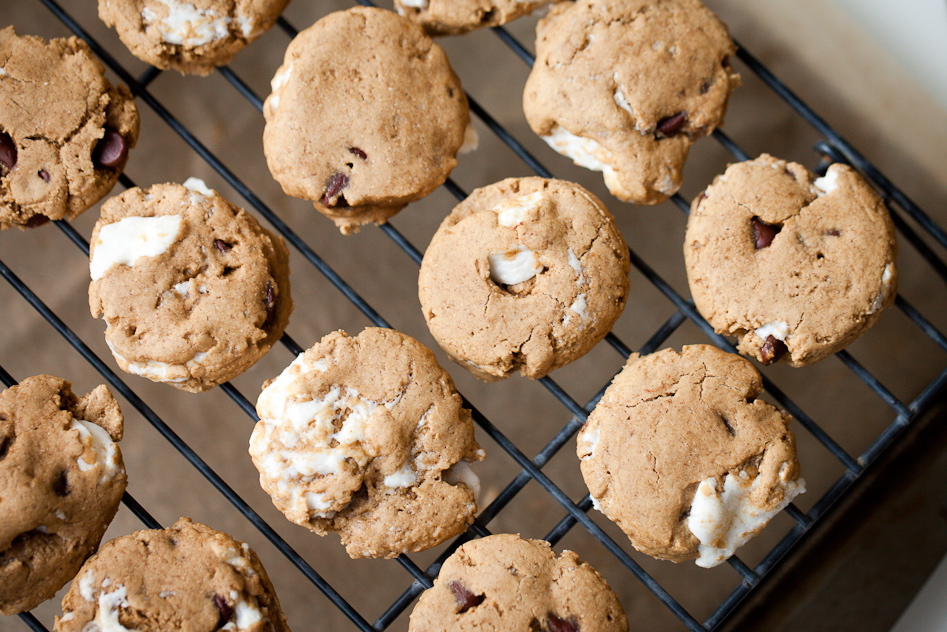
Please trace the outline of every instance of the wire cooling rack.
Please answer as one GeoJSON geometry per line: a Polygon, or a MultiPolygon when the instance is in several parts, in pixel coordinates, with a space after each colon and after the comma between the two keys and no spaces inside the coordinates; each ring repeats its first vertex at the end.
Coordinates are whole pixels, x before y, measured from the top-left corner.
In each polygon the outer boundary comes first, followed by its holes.
{"type": "MultiPolygon", "coordinates": [[[[491,534],[491,523],[505,525],[504,517],[531,494],[546,498],[561,518],[545,531],[545,538],[555,546],[565,539],[595,543],[599,552],[577,549],[582,556],[606,557],[607,577],[620,595],[653,594],[676,629],[717,630],[769,573],[792,553],[793,546],[825,517],[883,451],[897,441],[902,431],[930,407],[947,383],[947,339],[937,328],[938,309],[930,319],[899,293],[894,307],[903,316],[883,333],[869,332],[864,338],[904,336],[922,339],[918,346],[929,360],[926,377],[906,389],[889,389],[883,381],[912,367],[890,369],[884,362],[862,362],[849,350],[821,363],[840,362],[855,387],[847,386],[840,397],[864,400],[885,419],[856,453],[833,436],[841,426],[807,389],[797,388],[797,375],[777,366],[763,369],[767,397],[792,414],[799,443],[834,464],[824,483],[807,495],[805,508],[792,504],[747,548],[754,561],[735,556],[712,577],[729,591],[708,607],[683,604],[680,586],[698,576],[680,566],[659,565],[632,550],[627,541],[606,519],[590,514],[591,497],[571,491],[546,467],[571,441],[602,394],[615,368],[582,403],[552,376],[533,384],[520,378],[519,389],[543,388],[556,399],[558,414],[532,459],[524,452],[526,440],[506,418],[495,423],[477,408],[481,401],[466,400],[481,434],[493,445],[489,459],[500,453],[509,456],[514,468],[466,533],[430,555],[402,556],[384,565],[402,569],[400,594],[368,612],[326,579],[318,557],[307,550],[301,554],[281,533],[285,524],[273,525],[219,475],[157,411],[156,398],[147,403],[139,380],[115,373],[109,357],[104,362],[58,313],[8,266],[0,252],[0,273],[11,287],[123,400],[123,410],[134,410],[218,492],[273,549],[263,555],[282,555],[314,593],[321,593],[344,617],[341,629],[382,630],[401,625],[417,596],[433,582],[443,560],[465,540],[491,534]],[[780,388],[773,380],[788,381],[790,387],[780,388]],[[818,408],[818,414],[806,414],[809,407],[818,408]]],[[[163,74],[152,67],[135,76],[76,19],[54,0],[33,0],[89,45],[106,66],[134,92],[139,107],[166,127],[160,134],[175,135],[242,198],[242,202],[285,238],[299,259],[319,273],[334,288],[329,303],[342,295],[371,325],[389,327],[389,321],[313,248],[308,239],[286,222],[265,201],[200,140],[194,130],[176,117],[151,86],[163,74]]],[[[947,233],[741,45],[737,55],[745,81],[759,81],[817,136],[812,168],[821,173],[830,162],[847,162],[868,178],[886,199],[902,243],[910,247],[910,262],[920,276],[936,276],[934,284],[947,280],[947,233]]],[[[628,306],[649,283],[656,293],[654,322],[637,346],[628,345],[613,331],[602,344],[623,361],[633,350],[645,355],[679,339],[685,343],[710,342],[733,352],[732,342],[714,333],[685,296],[640,254],[651,249],[628,239],[635,283],[628,306]]],[[[510,150],[512,169],[551,178],[552,174],[529,150],[530,139],[519,140],[468,92],[471,109],[480,127],[510,150]]],[[[219,96],[218,107],[253,109],[261,116],[263,94],[229,66],[218,70],[233,91],[219,96]]],[[[423,255],[394,224],[410,226],[410,209],[378,229],[416,265],[423,255]]],[[[534,61],[530,49],[503,27],[491,31],[528,67],[534,61]]],[[[251,401],[232,383],[219,387],[252,422],[257,418],[251,401]]],[[[163,526],[127,492],[123,504],[147,529],[163,526]]],[[[56,222],[58,229],[87,257],[89,244],[72,222],[56,222]]],[[[719,129],[713,136],[733,161],[748,158],[741,146],[719,129]]],[[[307,288],[293,282],[297,308],[291,327],[302,317],[307,288]]],[[[36,631],[48,629],[36,614],[20,614],[22,625],[36,631]]],[[[298,30],[283,17],[278,24],[286,45],[298,30]]],[[[443,188],[459,201],[466,191],[451,178],[443,188]]],[[[287,333],[281,343],[294,356],[304,349],[287,333]]],[[[671,200],[686,216],[690,202],[679,194],[671,200]]],[[[0,365],[0,380],[8,387],[17,380],[0,365]]],[[[680,242],[665,244],[679,259],[680,242]]],[[[934,305],[943,298],[943,286],[937,284],[934,305]]],[[[163,390],[161,397],[195,397],[163,390]]],[[[290,618],[295,630],[313,626],[290,618]]],[[[136,184],[125,174],[120,181],[125,188],[136,184]]],[[[632,621],[639,618],[623,597],[632,621]]],[[[82,9],[82,20],[90,20],[88,7],[82,9]]],[[[134,463],[129,464],[130,481],[134,479],[134,463]]],[[[614,199],[603,196],[614,212],[614,199]]],[[[245,444],[236,449],[246,459],[245,444]]],[[[805,475],[808,461],[800,456],[805,475]]],[[[46,363],[54,373],[55,359],[46,363]]],[[[522,88],[513,88],[517,100],[522,88]]]]}

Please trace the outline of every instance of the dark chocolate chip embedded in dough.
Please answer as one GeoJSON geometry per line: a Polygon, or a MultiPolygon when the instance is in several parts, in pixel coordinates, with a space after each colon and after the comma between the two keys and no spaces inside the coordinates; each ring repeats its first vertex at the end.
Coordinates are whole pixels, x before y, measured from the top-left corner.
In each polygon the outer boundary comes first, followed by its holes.
{"type": "Polygon", "coordinates": [[[17,161],[17,148],[11,137],[5,133],[0,132],[0,162],[5,166],[8,171],[13,169],[17,161]]]}
{"type": "Polygon", "coordinates": [[[770,246],[774,238],[781,230],[782,226],[778,224],[770,224],[763,221],[758,217],[752,217],[752,230],[755,248],[759,250],[770,246]]]}
{"type": "Polygon", "coordinates": [[[101,167],[112,168],[121,166],[127,157],[128,151],[128,144],[124,137],[114,129],[106,128],[104,132],[103,138],[99,140],[93,152],[92,158],[94,163],[101,167]]]}
{"type": "Polygon", "coordinates": [[[220,239],[214,239],[214,246],[221,252],[227,252],[231,250],[231,246],[222,240],[220,239]]]}
{"type": "Polygon", "coordinates": [[[38,175],[42,180],[43,178],[44,182],[49,183],[51,179],[49,173],[44,169],[42,169],[38,171],[38,175]]]}
{"type": "Polygon", "coordinates": [[[546,617],[546,628],[548,632],[579,632],[579,623],[573,618],[567,619],[559,618],[556,614],[549,612],[546,617]]]}
{"type": "Polygon", "coordinates": [[[213,599],[215,605],[219,611],[219,618],[217,626],[218,630],[228,623],[234,611],[233,607],[228,604],[224,597],[218,594],[214,594],[213,599]]]}
{"type": "Polygon", "coordinates": [[[668,137],[672,136],[678,133],[684,125],[686,121],[686,113],[682,111],[673,115],[660,119],[657,124],[657,131],[668,137]]]}
{"type": "Polygon", "coordinates": [[[348,148],[349,152],[363,160],[367,160],[367,155],[362,149],[353,146],[348,148]]]}
{"type": "Polygon", "coordinates": [[[66,470],[60,470],[56,477],[54,478],[52,486],[54,493],[59,496],[62,497],[68,496],[70,492],[66,470]]]}
{"type": "Polygon", "coordinates": [[[476,595],[472,593],[461,583],[457,581],[452,581],[447,584],[454,593],[460,608],[459,613],[464,613],[473,608],[481,604],[485,599],[484,595],[476,595]]]}
{"type": "Polygon", "coordinates": [[[341,172],[334,173],[326,184],[326,191],[323,197],[323,203],[328,206],[335,206],[341,197],[341,191],[349,184],[349,177],[345,174],[341,172]]]}
{"type": "Polygon", "coordinates": [[[28,228],[34,228],[39,226],[44,225],[50,221],[50,218],[44,215],[37,214],[30,217],[24,225],[28,228]]]}
{"type": "Polygon", "coordinates": [[[784,342],[771,335],[766,338],[766,340],[760,349],[760,354],[761,360],[765,365],[769,365],[777,361],[784,356],[788,349],[784,342]]]}

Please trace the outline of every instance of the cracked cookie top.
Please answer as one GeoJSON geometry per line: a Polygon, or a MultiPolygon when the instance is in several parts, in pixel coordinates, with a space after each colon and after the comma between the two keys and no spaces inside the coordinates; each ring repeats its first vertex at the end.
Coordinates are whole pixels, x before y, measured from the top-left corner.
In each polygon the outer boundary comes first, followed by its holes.
{"type": "Polygon", "coordinates": [[[358,7],[330,14],[296,36],[287,49],[284,61],[272,80],[272,92],[264,103],[264,150],[271,173],[289,195],[312,201],[316,209],[332,219],[344,234],[352,233],[365,223],[383,223],[410,202],[421,198],[443,183],[457,162],[455,156],[463,144],[470,116],[466,98],[443,50],[418,26],[392,12],[375,8],[358,7]]]}
{"type": "Polygon", "coordinates": [[[450,376],[438,365],[432,352],[414,339],[391,329],[369,328],[353,338],[340,331],[328,335],[294,361],[281,375],[267,383],[256,404],[260,418],[250,438],[250,454],[260,474],[260,483],[288,519],[319,534],[338,531],[350,557],[393,557],[403,553],[427,549],[461,532],[473,521],[479,484],[468,463],[481,460],[485,454],[474,439],[470,410],[463,408],[450,376]]]}
{"type": "Polygon", "coordinates": [[[137,142],[140,115],[126,86],[113,87],[105,77],[103,67],[84,42],[75,37],[47,41],[35,36],[17,36],[12,26],[0,30],[0,229],[38,226],[49,221],[74,218],[103,197],[116,182],[126,162],[129,148],[137,142]]]}
{"type": "Polygon", "coordinates": [[[697,558],[698,566],[717,566],[766,525],[770,518],[806,489],[798,471],[794,436],[787,426],[791,418],[759,398],[763,381],[748,360],[707,345],[684,346],[680,354],[670,348],[641,358],[634,353],[608,388],[577,437],[577,449],[583,475],[595,506],[624,531],[636,549],[652,556],[677,562],[697,558]]]}
{"type": "Polygon", "coordinates": [[[517,371],[530,378],[539,378],[585,354],[606,334],[623,310],[628,294],[630,265],[627,249],[610,213],[597,198],[581,186],[567,181],[535,178],[511,178],[476,190],[444,220],[424,254],[419,280],[419,294],[423,313],[433,336],[453,359],[482,380],[500,380],[517,371]]]}
{"type": "Polygon", "coordinates": [[[766,364],[784,360],[796,367],[811,364],[845,347],[874,324],[883,309],[893,304],[897,286],[895,229],[883,201],[857,172],[843,164],[832,164],[824,177],[818,178],[803,166],[764,154],[755,160],[733,164],[693,201],[685,238],[684,253],[690,287],[697,308],[717,332],[739,337],[739,351],[766,364]]]}
{"type": "Polygon", "coordinates": [[[143,530],[109,541],[82,567],[62,602],[63,614],[55,619],[55,632],[81,632],[89,630],[104,632],[166,632],[172,630],[186,630],[194,632],[289,632],[288,626],[271,582],[256,553],[247,545],[226,534],[182,517],[169,529],[143,530]]]}
{"type": "Polygon", "coordinates": [[[430,35],[451,35],[465,33],[475,29],[498,26],[530,13],[537,8],[550,2],[550,0],[394,0],[395,9],[399,14],[420,25],[430,35]]]}
{"type": "Polygon", "coordinates": [[[131,53],[143,61],[161,69],[173,69],[183,74],[209,75],[216,67],[228,64],[238,52],[272,26],[290,0],[98,0],[98,15],[106,25],[115,29],[119,37],[131,53]]]}
{"type": "Polygon", "coordinates": [[[528,540],[512,534],[499,534],[465,543],[445,561],[433,586],[422,594],[410,618],[409,632],[504,630],[563,632],[627,632],[627,618],[617,598],[602,575],[568,549],[558,556],[544,540],[528,540]]]}
{"type": "Polygon", "coordinates": [[[192,392],[205,391],[240,374],[254,364],[282,334],[292,310],[288,276],[288,253],[282,239],[263,229],[249,213],[233,205],[194,177],[182,184],[159,184],[148,189],[132,188],[104,203],[90,241],[90,307],[92,315],[106,320],[106,340],[120,367],[125,371],[192,392]]]}
{"type": "Polygon", "coordinates": [[[123,417],[117,403],[103,384],[81,398],[74,395],[69,382],[53,376],[40,375],[28,378],[0,394],[0,560],[0,614],[9,615],[29,610],[52,596],[75,575],[86,558],[93,553],[115,514],[126,486],[126,476],[121,453],[116,443],[123,436],[123,417]]]}
{"type": "Polygon", "coordinates": [[[683,166],[692,143],[722,123],[730,93],[740,82],[727,60],[736,50],[724,24],[698,0],[580,0],[555,4],[537,27],[536,60],[524,89],[524,110],[530,127],[554,149],[583,167],[602,172],[608,189],[619,199],[640,204],[657,204],[677,191],[681,183],[683,166]]]}

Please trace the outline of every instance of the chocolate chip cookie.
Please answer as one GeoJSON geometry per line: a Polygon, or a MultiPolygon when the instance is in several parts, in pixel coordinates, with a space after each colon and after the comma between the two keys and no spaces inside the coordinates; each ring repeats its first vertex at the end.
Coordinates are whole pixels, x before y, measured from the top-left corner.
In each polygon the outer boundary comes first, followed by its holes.
{"type": "Polygon", "coordinates": [[[106,25],[115,29],[119,37],[131,53],[143,61],[161,69],[173,69],[183,74],[209,75],[216,67],[228,64],[238,52],[272,26],[290,0],[98,0],[98,15],[106,25]]]}
{"type": "Polygon", "coordinates": [[[537,27],[536,60],[524,90],[524,109],[530,127],[554,149],[585,168],[603,172],[607,188],[619,199],[640,204],[657,204],[678,190],[690,145],[722,123],[730,93],[740,82],[727,60],[736,50],[724,24],[698,0],[582,0],[555,4],[537,27]]]}
{"type": "Polygon", "coordinates": [[[271,173],[289,195],[313,201],[315,208],[332,219],[344,234],[357,231],[361,224],[383,223],[410,202],[423,197],[444,182],[456,163],[455,155],[462,146],[469,119],[467,100],[443,50],[416,25],[388,10],[358,7],[328,15],[299,33],[287,49],[285,60],[272,80],[272,92],[264,103],[264,150],[271,173]]]}
{"type": "Polygon", "coordinates": [[[123,435],[123,418],[118,405],[104,384],[83,397],[74,396],[69,382],[49,375],[31,377],[0,393],[0,559],[0,614],[9,615],[29,610],[51,597],[76,574],[82,564],[95,550],[116,512],[126,486],[126,476],[121,453],[116,443],[123,435]]]}
{"type": "Polygon", "coordinates": [[[894,302],[897,284],[895,229],[883,201],[857,172],[844,164],[832,164],[820,179],[798,164],[763,155],[755,160],[734,164],[693,202],[684,247],[689,284],[697,308],[717,332],[739,337],[739,351],[767,365],[783,359],[793,366],[809,365],[843,348],[875,324],[882,310],[894,302]]]}
{"type": "Polygon", "coordinates": [[[75,37],[47,41],[35,36],[18,36],[12,26],[0,30],[0,229],[38,226],[49,221],[74,218],[103,197],[115,184],[138,137],[139,115],[131,94],[125,86],[113,87],[104,76],[104,68],[83,41],[75,37]]]}
{"type": "Polygon", "coordinates": [[[55,632],[111,631],[164,632],[170,630],[248,632],[288,632],[289,628],[270,580],[256,553],[246,544],[235,540],[228,535],[182,517],[171,528],[160,530],[143,530],[109,541],[82,568],[62,601],[63,614],[55,620],[55,632]]]}
{"type": "Polygon", "coordinates": [[[470,410],[464,409],[450,377],[437,363],[433,353],[411,337],[390,329],[368,328],[353,339],[341,331],[330,334],[295,360],[281,375],[267,383],[256,404],[260,419],[251,435],[250,452],[262,485],[288,519],[321,535],[338,531],[350,557],[388,557],[429,548],[465,530],[474,518],[479,481],[468,465],[486,455],[474,439],[470,410]]]}
{"type": "Polygon", "coordinates": [[[629,629],[626,616],[616,596],[602,576],[573,552],[567,550],[558,556],[546,541],[521,539],[518,535],[500,534],[465,543],[445,561],[433,586],[422,594],[410,618],[409,632],[503,630],[560,632],[625,632],[629,629]]]}
{"type": "Polygon", "coordinates": [[[292,311],[288,275],[288,253],[282,239],[263,229],[251,215],[232,204],[195,177],[182,184],[160,184],[147,189],[133,188],[106,201],[91,237],[90,313],[107,321],[106,340],[119,366],[125,371],[192,392],[205,391],[242,373],[256,362],[280,338],[292,311]]]}
{"type": "Polygon", "coordinates": [[[462,34],[478,28],[500,26],[512,20],[530,13],[537,8],[546,4],[551,0],[532,1],[528,0],[394,0],[395,9],[401,15],[418,24],[428,33],[435,36],[462,34]]]}
{"type": "Polygon", "coordinates": [[[539,378],[587,353],[606,334],[623,310],[629,291],[629,257],[626,245],[605,206],[585,188],[570,182],[533,177],[508,179],[474,191],[443,221],[424,255],[419,278],[419,294],[423,313],[433,336],[452,359],[483,380],[500,380],[517,371],[530,378],[539,378]]]}
{"type": "Polygon", "coordinates": [[[669,348],[641,358],[634,353],[608,388],[577,437],[577,449],[583,475],[595,505],[627,534],[634,548],[656,558],[678,562],[695,558],[700,567],[718,566],[768,523],[769,519],[805,490],[796,456],[794,436],[788,428],[790,417],[759,398],[763,382],[749,361],[707,345],[685,346],[680,354],[669,348]]]}

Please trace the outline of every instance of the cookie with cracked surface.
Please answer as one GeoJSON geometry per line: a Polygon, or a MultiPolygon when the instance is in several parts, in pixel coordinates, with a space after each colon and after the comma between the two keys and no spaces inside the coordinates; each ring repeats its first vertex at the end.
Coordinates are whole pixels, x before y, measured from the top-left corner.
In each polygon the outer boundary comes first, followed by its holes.
{"type": "Polygon", "coordinates": [[[216,67],[228,64],[237,53],[274,25],[290,0],[98,0],[98,17],[108,26],[115,29],[120,39],[133,55],[145,62],[164,70],[173,69],[183,74],[209,75],[216,67]]]}
{"type": "Polygon", "coordinates": [[[419,294],[424,316],[435,339],[454,360],[482,380],[500,380],[519,370],[521,374],[535,380],[583,355],[606,335],[623,310],[628,294],[630,265],[627,248],[609,212],[597,198],[581,186],[565,181],[534,177],[508,179],[474,191],[441,224],[424,255],[419,278],[419,294]]]}
{"type": "Polygon", "coordinates": [[[574,3],[557,3],[537,26],[536,61],[525,85],[524,110],[530,127],[554,149],[587,169],[603,172],[606,185],[616,198],[641,204],[658,204],[678,190],[690,146],[722,123],[730,94],[740,80],[727,61],[736,49],[723,23],[698,0],[579,0],[574,3]]]}
{"type": "Polygon", "coordinates": [[[428,33],[433,36],[462,34],[475,29],[499,26],[519,17],[527,15],[537,8],[549,3],[551,0],[532,1],[528,0],[394,0],[394,7],[399,14],[418,24],[428,33]]]}
{"type": "Polygon", "coordinates": [[[116,443],[123,435],[123,418],[117,403],[104,385],[81,397],[74,395],[68,382],[52,375],[31,376],[0,394],[0,568],[0,614],[9,615],[29,610],[51,597],[76,574],[83,563],[95,550],[116,512],[126,486],[126,476],[121,453],[116,443]]]}
{"type": "Polygon", "coordinates": [[[131,94],[125,86],[113,87],[104,76],[104,68],[83,41],[75,37],[47,40],[33,36],[18,36],[12,26],[0,30],[0,230],[38,226],[52,220],[72,219],[97,202],[113,187],[126,163],[129,148],[136,144],[139,128],[139,115],[131,94]]]}
{"type": "Polygon", "coordinates": [[[444,182],[457,162],[455,156],[463,145],[470,116],[466,96],[442,49],[416,25],[392,12],[375,8],[358,7],[330,14],[296,36],[287,49],[284,62],[272,80],[272,92],[264,102],[264,150],[270,171],[288,195],[312,201],[316,209],[334,221],[344,234],[356,232],[363,223],[383,223],[410,202],[420,199],[444,182]]]}
{"type": "Polygon", "coordinates": [[[251,215],[232,204],[195,177],[182,184],[159,184],[147,189],[133,188],[106,201],[92,235],[89,296],[92,315],[106,320],[106,340],[119,366],[125,371],[192,392],[205,391],[242,373],[262,357],[281,336],[293,307],[289,292],[288,253],[282,239],[261,227],[251,215]]]}
{"type": "Polygon", "coordinates": [[[288,632],[289,628],[270,580],[256,553],[247,545],[205,525],[182,518],[168,529],[143,530],[109,541],[82,568],[62,601],[63,614],[55,619],[55,632],[80,632],[85,630],[155,632],[170,630],[248,632],[288,632]]]}
{"type": "Polygon", "coordinates": [[[762,379],[748,360],[707,345],[684,346],[680,354],[670,348],[641,358],[634,353],[608,388],[577,437],[577,449],[583,475],[596,507],[624,531],[635,548],[653,557],[677,562],[697,558],[697,565],[709,568],[723,562],[805,489],[796,457],[794,434],[787,428],[791,417],[758,398],[762,391],[762,379]]]}
{"type": "Polygon", "coordinates": [[[260,483],[288,519],[321,535],[338,531],[350,557],[393,557],[406,552],[424,550],[464,531],[474,518],[479,482],[468,465],[486,456],[475,440],[470,411],[465,409],[449,375],[438,365],[433,353],[411,337],[391,329],[368,328],[354,338],[340,331],[328,335],[299,357],[276,378],[266,383],[256,405],[260,419],[252,433],[249,452],[260,474],[260,483]]]}
{"type": "Polygon", "coordinates": [[[733,164],[693,201],[686,233],[684,251],[689,285],[697,308],[717,332],[739,337],[739,351],[766,364],[783,360],[796,367],[811,364],[843,348],[875,324],[882,310],[894,302],[897,284],[895,229],[883,201],[859,174],[845,164],[832,164],[820,179],[798,164],[763,155],[755,160],[733,164]]]}
{"type": "Polygon", "coordinates": [[[499,534],[465,543],[445,561],[433,586],[422,594],[410,617],[409,632],[496,630],[511,630],[555,632],[627,632],[627,619],[617,597],[602,576],[569,549],[558,556],[544,540],[528,540],[512,534],[499,534]]]}

